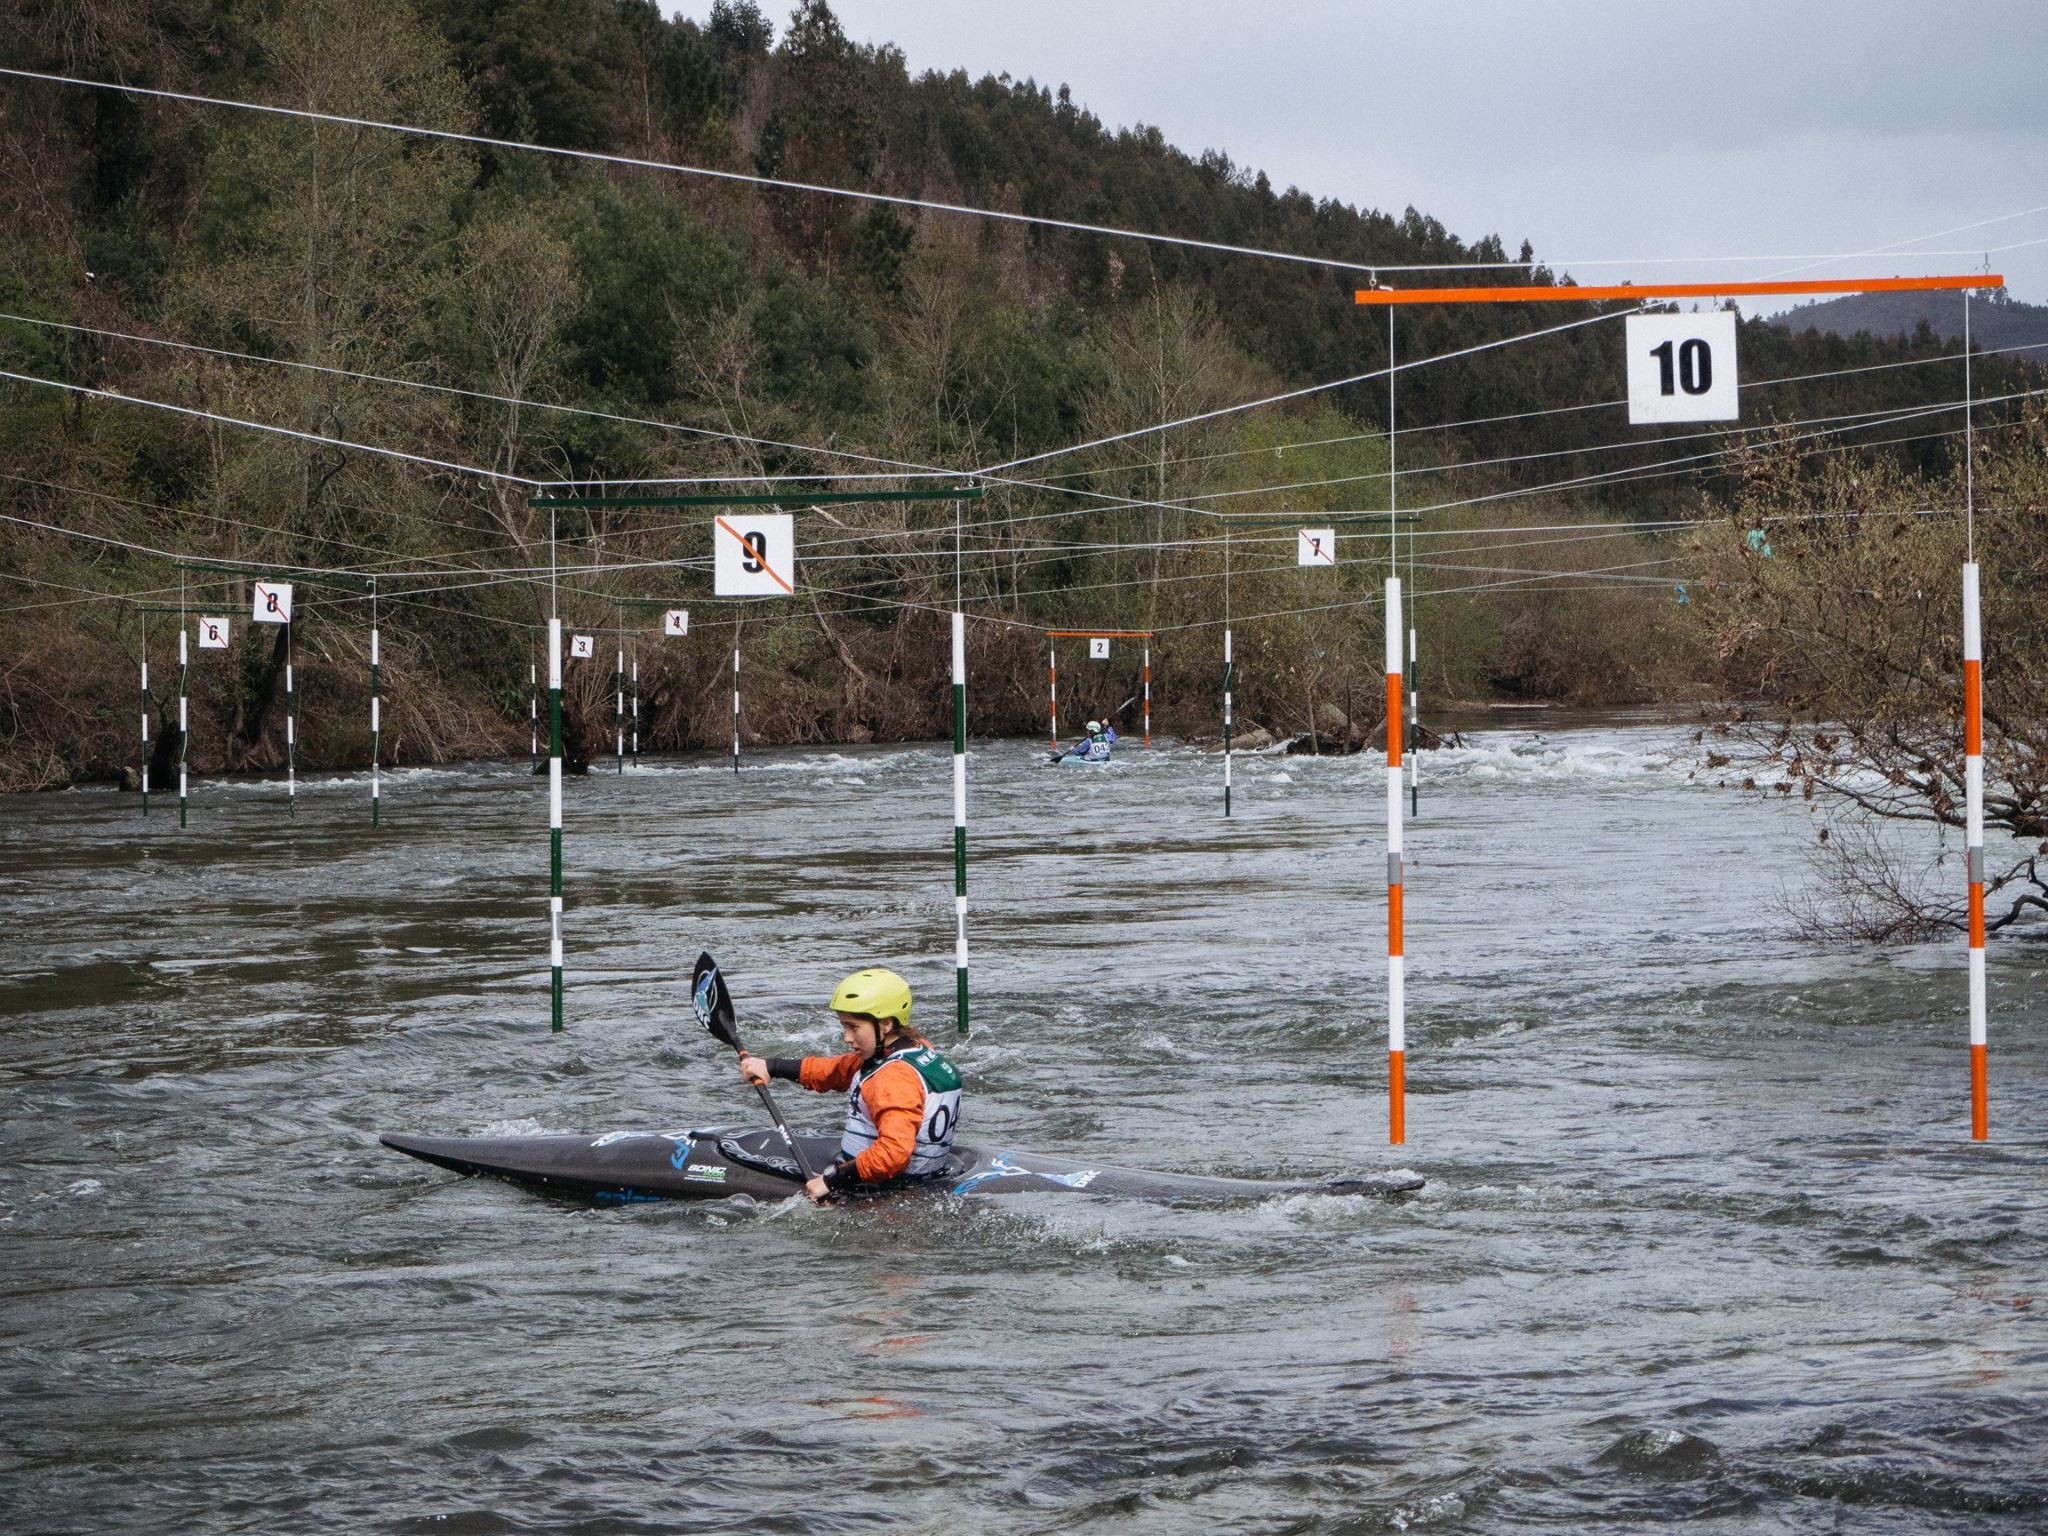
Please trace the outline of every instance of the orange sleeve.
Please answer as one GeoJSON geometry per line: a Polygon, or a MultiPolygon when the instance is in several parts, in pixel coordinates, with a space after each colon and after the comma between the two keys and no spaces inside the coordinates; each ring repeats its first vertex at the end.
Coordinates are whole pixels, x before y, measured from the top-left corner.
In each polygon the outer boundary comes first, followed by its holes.
{"type": "Polygon", "coordinates": [[[878,1130],[878,1139],[856,1159],[855,1169],[863,1182],[881,1182],[901,1175],[910,1165],[920,1125],[924,1099],[924,1083],[916,1069],[903,1060],[889,1063],[862,1083],[861,1095],[878,1130]]]}
{"type": "Polygon", "coordinates": [[[804,1057],[800,1062],[798,1080],[803,1089],[818,1092],[843,1091],[851,1085],[863,1061],[859,1055],[850,1053],[835,1057],[804,1057]]]}

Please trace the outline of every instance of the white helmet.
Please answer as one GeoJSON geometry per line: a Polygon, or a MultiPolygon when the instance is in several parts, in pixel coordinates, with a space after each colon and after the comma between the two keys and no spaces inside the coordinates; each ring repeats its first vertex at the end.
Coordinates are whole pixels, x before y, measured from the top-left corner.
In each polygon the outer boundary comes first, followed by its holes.
{"type": "Polygon", "coordinates": [[[1085,728],[1087,733],[1092,734],[1099,733],[1102,729],[1102,725],[1100,721],[1096,720],[1089,720],[1086,724],[1085,728]]]}

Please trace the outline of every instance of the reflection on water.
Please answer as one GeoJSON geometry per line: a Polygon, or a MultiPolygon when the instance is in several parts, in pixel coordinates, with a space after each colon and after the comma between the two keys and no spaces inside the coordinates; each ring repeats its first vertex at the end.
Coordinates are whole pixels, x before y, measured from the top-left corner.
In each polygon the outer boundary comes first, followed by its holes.
{"type": "MultiPolygon", "coordinates": [[[[951,761],[943,747],[754,754],[736,780],[721,757],[669,760],[567,786],[568,1032],[546,1030],[546,788],[517,763],[387,776],[383,827],[370,829],[363,783],[313,781],[290,818],[277,784],[197,785],[187,830],[165,806],[93,790],[7,801],[0,822],[0,904],[15,953],[0,986],[5,1334],[0,1490],[12,1530],[126,1529],[1187,1531],[1558,1530],[2031,1531],[2048,1524],[2043,951],[2023,939],[1992,944],[1993,1144],[1967,1142],[1962,950],[1810,951],[1787,942],[1774,900],[1801,872],[1802,814],[1690,784],[1685,731],[1543,718],[1428,755],[1408,846],[1409,1144],[1385,1146],[1383,769],[1369,759],[1242,758],[1227,823],[1216,757],[1124,746],[1110,772],[1046,770],[1033,742],[977,744],[971,786],[975,1035],[953,1048],[969,1087],[964,1138],[1190,1171],[1269,1176],[1414,1167],[1431,1184],[1405,1204],[1295,1194],[1232,1210],[1188,1210],[1057,1196],[823,1210],[714,1204],[592,1211],[441,1173],[376,1149],[378,1130],[509,1134],[745,1119],[753,1102],[690,1016],[685,979],[700,947],[721,956],[751,1045],[778,1054],[826,1047],[831,983],[871,961],[912,976],[923,1029],[951,1038],[951,761]]],[[[827,1124],[834,1105],[784,1092],[793,1120],[827,1124]]]]}

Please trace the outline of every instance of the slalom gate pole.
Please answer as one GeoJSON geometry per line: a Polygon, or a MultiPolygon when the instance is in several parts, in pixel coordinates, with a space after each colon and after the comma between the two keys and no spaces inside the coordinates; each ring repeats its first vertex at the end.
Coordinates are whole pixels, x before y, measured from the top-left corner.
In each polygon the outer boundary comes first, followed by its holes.
{"type": "Polygon", "coordinates": [[[530,740],[530,762],[538,763],[538,698],[537,665],[530,661],[529,670],[530,740]]]}
{"type": "Polygon", "coordinates": [[[140,665],[141,733],[140,781],[142,813],[146,818],[149,807],[150,727],[150,709],[147,638],[147,615],[142,617],[142,653],[140,665]]]}
{"type": "Polygon", "coordinates": [[[1403,850],[1400,719],[1402,706],[1400,584],[1398,576],[1388,576],[1386,586],[1386,703],[1388,874],[1388,1002],[1389,1098],[1389,1142],[1397,1146],[1405,1141],[1405,1021],[1403,919],[1403,850]]]}
{"type": "Polygon", "coordinates": [[[956,609],[952,616],[952,670],[954,850],[956,938],[956,1034],[963,1038],[969,1034],[969,969],[967,929],[966,781],[966,665],[964,613],[956,609]]]}
{"type": "Polygon", "coordinates": [[[188,633],[181,618],[179,638],[179,819],[181,829],[187,825],[188,798],[189,697],[188,678],[189,674],[188,633]]]}
{"type": "Polygon", "coordinates": [[[1223,703],[1223,787],[1224,815],[1227,820],[1231,814],[1232,770],[1232,659],[1231,604],[1230,600],[1231,550],[1230,533],[1226,524],[1223,542],[1224,554],[1223,703]]]}
{"type": "Polygon", "coordinates": [[[549,790],[550,844],[550,903],[551,1031],[562,1032],[564,1004],[562,861],[563,752],[562,733],[562,632],[560,618],[550,617],[548,627],[550,729],[549,790]]]}
{"type": "Polygon", "coordinates": [[[1386,803],[1388,824],[1388,985],[1389,1143],[1396,1146],[1405,1143],[1405,971],[1403,906],[1404,884],[1401,775],[1402,663],[1402,602],[1397,559],[1396,398],[1394,309],[1388,308],[1389,573],[1385,590],[1385,648],[1386,682],[1384,735],[1387,753],[1386,803]]]}
{"type": "Polygon", "coordinates": [[[1050,725],[1052,750],[1057,753],[1060,747],[1058,723],[1056,646],[1049,640],[1048,645],[1049,673],[1050,725]]]}
{"type": "Polygon", "coordinates": [[[741,657],[740,649],[736,639],[733,655],[733,692],[732,715],[733,724],[732,753],[733,771],[737,776],[740,770],[740,693],[739,688],[741,657]]]}
{"type": "Polygon", "coordinates": [[[1408,633],[1409,728],[1408,732],[1410,811],[1411,817],[1419,815],[1419,700],[1416,629],[1411,622],[1408,633]]]}
{"type": "Polygon", "coordinates": [[[286,650],[285,681],[288,804],[291,815],[296,813],[296,774],[295,770],[296,726],[294,667],[292,624],[289,618],[284,625],[286,650]]]}
{"type": "Polygon", "coordinates": [[[375,595],[373,589],[373,625],[370,637],[371,682],[372,782],[371,794],[373,827],[380,825],[381,795],[381,687],[380,636],[375,617],[375,595]]]}
{"type": "Polygon", "coordinates": [[[631,681],[632,685],[631,706],[631,756],[636,769],[639,750],[640,694],[636,639],[631,664],[631,681]]]}
{"type": "Polygon", "coordinates": [[[1970,294],[1965,291],[1963,328],[1966,424],[1966,559],[1962,575],[1964,618],[1963,644],[1966,814],[1966,877],[1968,882],[1971,1130],[1973,1140],[1988,1140],[1988,1048],[1984,897],[1982,707],[1982,648],[1979,568],[1974,554],[1974,464],[1973,391],[1971,379],[1970,294]]]}
{"type": "Polygon", "coordinates": [[[1143,725],[1144,745],[1148,751],[1151,747],[1151,729],[1150,712],[1151,690],[1151,673],[1149,655],[1149,642],[1143,648],[1143,725]]]}
{"type": "Polygon", "coordinates": [[[615,692],[615,754],[616,774],[623,775],[625,763],[625,713],[624,670],[625,662],[623,641],[619,639],[616,643],[614,680],[615,692]]]}
{"type": "Polygon", "coordinates": [[[1226,820],[1231,815],[1232,781],[1232,632],[1227,626],[1223,632],[1223,791],[1224,813],[1226,820]]]}
{"type": "Polygon", "coordinates": [[[1968,889],[1968,957],[1971,1132],[1973,1140],[1988,1140],[1987,1004],[1984,897],[1981,616],[1979,602],[1979,567],[1972,559],[1963,566],[1965,779],[1966,785],[1966,858],[1968,889]]]}

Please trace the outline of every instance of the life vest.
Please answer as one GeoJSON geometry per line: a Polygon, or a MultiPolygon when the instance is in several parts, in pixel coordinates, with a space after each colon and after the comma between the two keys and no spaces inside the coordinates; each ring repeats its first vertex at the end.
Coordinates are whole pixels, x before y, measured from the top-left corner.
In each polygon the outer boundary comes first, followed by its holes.
{"type": "Polygon", "coordinates": [[[921,1097],[917,1135],[910,1161],[900,1176],[917,1178],[944,1170],[960,1115],[961,1088],[959,1075],[948,1059],[927,1043],[911,1042],[858,1068],[849,1087],[841,1151],[842,1159],[856,1158],[878,1140],[880,1134],[861,1089],[882,1073],[893,1074],[896,1080],[890,1087],[900,1090],[908,1077],[921,1097]]]}

